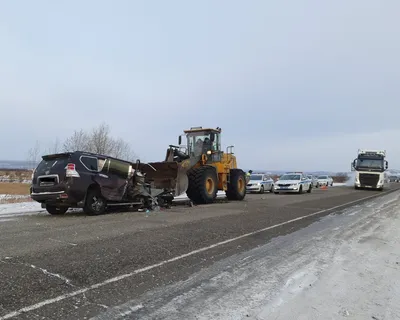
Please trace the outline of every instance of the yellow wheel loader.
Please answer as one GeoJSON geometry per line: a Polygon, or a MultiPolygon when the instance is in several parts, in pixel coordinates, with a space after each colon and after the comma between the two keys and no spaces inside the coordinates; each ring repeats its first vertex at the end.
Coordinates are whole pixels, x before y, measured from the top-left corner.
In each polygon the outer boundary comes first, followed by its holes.
{"type": "Polygon", "coordinates": [[[225,191],[226,195],[229,200],[244,200],[246,193],[246,177],[244,171],[238,168],[236,158],[232,151],[234,146],[228,146],[226,152],[221,151],[221,128],[213,129],[209,128],[196,127],[183,131],[186,138],[186,144],[182,147],[182,136],[179,136],[179,146],[170,145],[166,153],[165,161],[159,162],[153,162],[142,165],[141,170],[146,173],[146,180],[156,189],[162,189],[164,193],[168,193],[174,197],[182,194],[186,192],[190,200],[196,204],[204,204],[213,203],[217,196],[218,190],[225,191]]]}

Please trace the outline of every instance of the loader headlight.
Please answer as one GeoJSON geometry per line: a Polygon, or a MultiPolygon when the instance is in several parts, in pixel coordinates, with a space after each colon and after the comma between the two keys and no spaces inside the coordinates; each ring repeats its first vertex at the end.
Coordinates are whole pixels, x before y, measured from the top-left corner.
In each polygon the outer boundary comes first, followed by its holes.
{"type": "Polygon", "coordinates": [[[208,152],[207,150],[207,155],[212,155],[210,154],[212,153],[210,149],[208,152]]]}

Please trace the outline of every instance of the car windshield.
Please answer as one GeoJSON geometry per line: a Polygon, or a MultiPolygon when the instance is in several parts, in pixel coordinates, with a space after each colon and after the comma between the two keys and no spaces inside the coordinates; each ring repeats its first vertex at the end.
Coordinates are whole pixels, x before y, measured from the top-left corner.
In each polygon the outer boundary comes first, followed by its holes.
{"type": "Polygon", "coordinates": [[[319,176],[318,179],[328,179],[328,177],[326,176],[319,176]]]}
{"type": "Polygon", "coordinates": [[[251,175],[250,178],[250,180],[262,180],[262,175],[251,175]]]}
{"type": "Polygon", "coordinates": [[[298,180],[302,179],[300,177],[300,175],[292,174],[289,174],[281,176],[279,180],[298,180]]]}

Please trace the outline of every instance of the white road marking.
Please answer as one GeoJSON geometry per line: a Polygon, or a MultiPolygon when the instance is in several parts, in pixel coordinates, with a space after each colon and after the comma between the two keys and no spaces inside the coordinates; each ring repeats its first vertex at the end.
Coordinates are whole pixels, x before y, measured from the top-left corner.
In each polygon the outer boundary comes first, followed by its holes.
{"type": "Polygon", "coordinates": [[[355,200],[336,206],[309,214],[293,219],[271,226],[264,228],[213,244],[209,246],[198,249],[152,265],[132,271],[132,272],[108,279],[103,282],[95,284],[85,288],[58,296],[54,298],[44,300],[38,303],[17,310],[0,317],[0,320],[10,319],[23,313],[38,309],[45,306],[73,297],[104,286],[136,275],[156,268],[185,258],[232,242],[244,238],[260,233],[286,225],[298,221],[323,213],[329,211],[345,207],[354,203],[384,195],[394,191],[389,189],[389,191],[383,192],[359,199],[355,200]]]}

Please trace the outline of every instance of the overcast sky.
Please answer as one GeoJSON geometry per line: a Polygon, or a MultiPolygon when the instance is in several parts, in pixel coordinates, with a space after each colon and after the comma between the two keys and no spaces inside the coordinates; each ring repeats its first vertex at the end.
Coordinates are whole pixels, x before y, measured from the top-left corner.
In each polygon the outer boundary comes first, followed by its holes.
{"type": "Polygon", "coordinates": [[[147,1],[93,1],[32,1],[6,0],[0,2],[0,59],[1,159],[26,160],[28,149],[39,139],[44,149],[57,138],[63,139],[79,128],[89,129],[106,120],[115,136],[125,137],[144,161],[163,160],[167,146],[177,142],[177,136],[191,126],[222,127],[224,147],[233,143],[240,167],[291,170],[348,170],[359,148],[387,149],[390,168],[400,168],[400,85],[399,1],[353,0],[322,1],[318,0],[269,1],[265,0],[147,1]]]}

